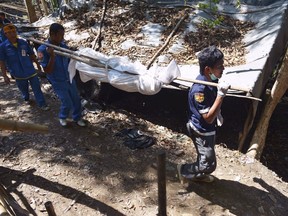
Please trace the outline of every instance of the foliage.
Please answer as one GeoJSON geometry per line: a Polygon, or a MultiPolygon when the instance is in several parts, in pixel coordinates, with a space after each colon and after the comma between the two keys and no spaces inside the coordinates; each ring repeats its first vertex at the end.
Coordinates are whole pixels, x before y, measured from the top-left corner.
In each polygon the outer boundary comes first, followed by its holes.
{"type": "MultiPolygon", "coordinates": [[[[210,28],[215,28],[215,27],[220,25],[223,21],[224,20],[224,16],[221,16],[218,10],[217,4],[221,1],[219,0],[209,0],[209,3],[199,3],[197,4],[197,8],[204,11],[204,10],[208,10],[213,14],[215,14],[214,19],[204,19],[204,17],[201,21],[201,24],[210,28]]],[[[241,0],[237,0],[235,5],[237,9],[238,8],[241,6],[241,0]]],[[[184,1],[185,6],[187,4],[187,0],[184,1]]]]}

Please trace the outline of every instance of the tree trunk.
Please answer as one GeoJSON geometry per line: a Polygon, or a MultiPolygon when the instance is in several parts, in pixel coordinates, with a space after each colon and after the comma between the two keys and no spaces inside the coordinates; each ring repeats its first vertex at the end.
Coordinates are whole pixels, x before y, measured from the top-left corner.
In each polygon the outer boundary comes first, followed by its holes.
{"type": "Polygon", "coordinates": [[[275,82],[272,88],[271,93],[268,97],[268,99],[265,105],[264,111],[262,113],[261,117],[254,134],[249,148],[247,152],[247,155],[254,158],[259,160],[260,158],[265,145],[266,138],[268,126],[269,126],[269,122],[274,110],[277,105],[282,97],[284,95],[288,88],[288,50],[287,50],[277,77],[275,82]]]}
{"type": "Polygon", "coordinates": [[[37,18],[34,6],[32,5],[32,1],[30,0],[25,0],[25,3],[27,10],[30,23],[32,23],[38,20],[38,18],[37,18]]]}

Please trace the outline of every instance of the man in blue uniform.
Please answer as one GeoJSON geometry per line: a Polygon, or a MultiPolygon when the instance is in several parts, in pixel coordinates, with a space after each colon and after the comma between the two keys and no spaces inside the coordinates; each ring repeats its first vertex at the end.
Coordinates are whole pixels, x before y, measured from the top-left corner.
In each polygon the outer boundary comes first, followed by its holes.
{"type": "MultiPolygon", "coordinates": [[[[178,176],[182,184],[186,180],[196,181],[211,182],[215,179],[211,174],[216,168],[216,159],[214,147],[216,135],[216,128],[217,116],[219,119],[221,115],[220,111],[222,103],[229,87],[227,83],[223,82],[219,82],[217,87],[194,83],[190,89],[188,94],[189,116],[187,127],[190,136],[195,146],[197,153],[197,160],[193,163],[181,164],[177,165],[178,176]]],[[[222,52],[214,46],[211,46],[204,49],[199,53],[198,57],[200,69],[200,73],[196,79],[201,81],[218,82],[218,80],[222,75],[224,68],[224,56],[222,52]]]]}
{"type": "MultiPolygon", "coordinates": [[[[55,54],[54,50],[51,46],[41,45],[38,49],[38,57],[40,62],[43,67],[48,79],[51,83],[54,90],[58,96],[61,102],[60,112],[59,113],[59,119],[61,126],[66,127],[67,125],[67,118],[72,110],[72,118],[78,125],[82,127],[86,126],[86,123],[82,120],[81,116],[82,110],[81,101],[76,84],[74,79],[70,83],[68,68],[69,58],[55,54]]],[[[67,45],[63,42],[64,36],[64,27],[57,23],[52,23],[49,29],[49,38],[47,43],[67,49],[68,49],[67,45]]]]}
{"type": "Polygon", "coordinates": [[[12,24],[8,24],[3,27],[4,32],[7,39],[0,46],[0,66],[5,83],[10,84],[10,79],[7,74],[7,66],[9,69],[10,74],[16,79],[16,83],[22,95],[22,97],[25,101],[29,102],[30,98],[29,91],[29,82],[33,92],[37,103],[39,107],[43,110],[49,110],[49,108],[46,104],[42,91],[41,92],[40,82],[32,62],[35,62],[39,70],[41,71],[41,67],[37,60],[35,55],[33,51],[26,41],[17,37],[16,27],[12,24]]]}

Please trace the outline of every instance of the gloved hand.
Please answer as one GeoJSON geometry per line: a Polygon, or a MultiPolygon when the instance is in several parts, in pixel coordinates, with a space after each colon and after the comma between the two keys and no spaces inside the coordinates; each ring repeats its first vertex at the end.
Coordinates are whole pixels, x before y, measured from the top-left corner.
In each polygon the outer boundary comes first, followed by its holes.
{"type": "Polygon", "coordinates": [[[225,97],[228,90],[230,86],[230,84],[229,84],[224,81],[220,81],[217,86],[218,91],[217,94],[222,97],[225,97]]]}

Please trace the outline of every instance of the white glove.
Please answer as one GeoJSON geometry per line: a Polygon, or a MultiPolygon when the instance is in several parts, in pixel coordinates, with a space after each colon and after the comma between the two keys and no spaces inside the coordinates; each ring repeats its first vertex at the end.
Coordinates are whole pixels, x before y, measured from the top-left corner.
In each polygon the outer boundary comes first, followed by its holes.
{"type": "Polygon", "coordinates": [[[217,86],[218,91],[217,94],[222,97],[225,97],[228,90],[230,86],[230,84],[229,84],[224,81],[220,81],[217,86]]]}

